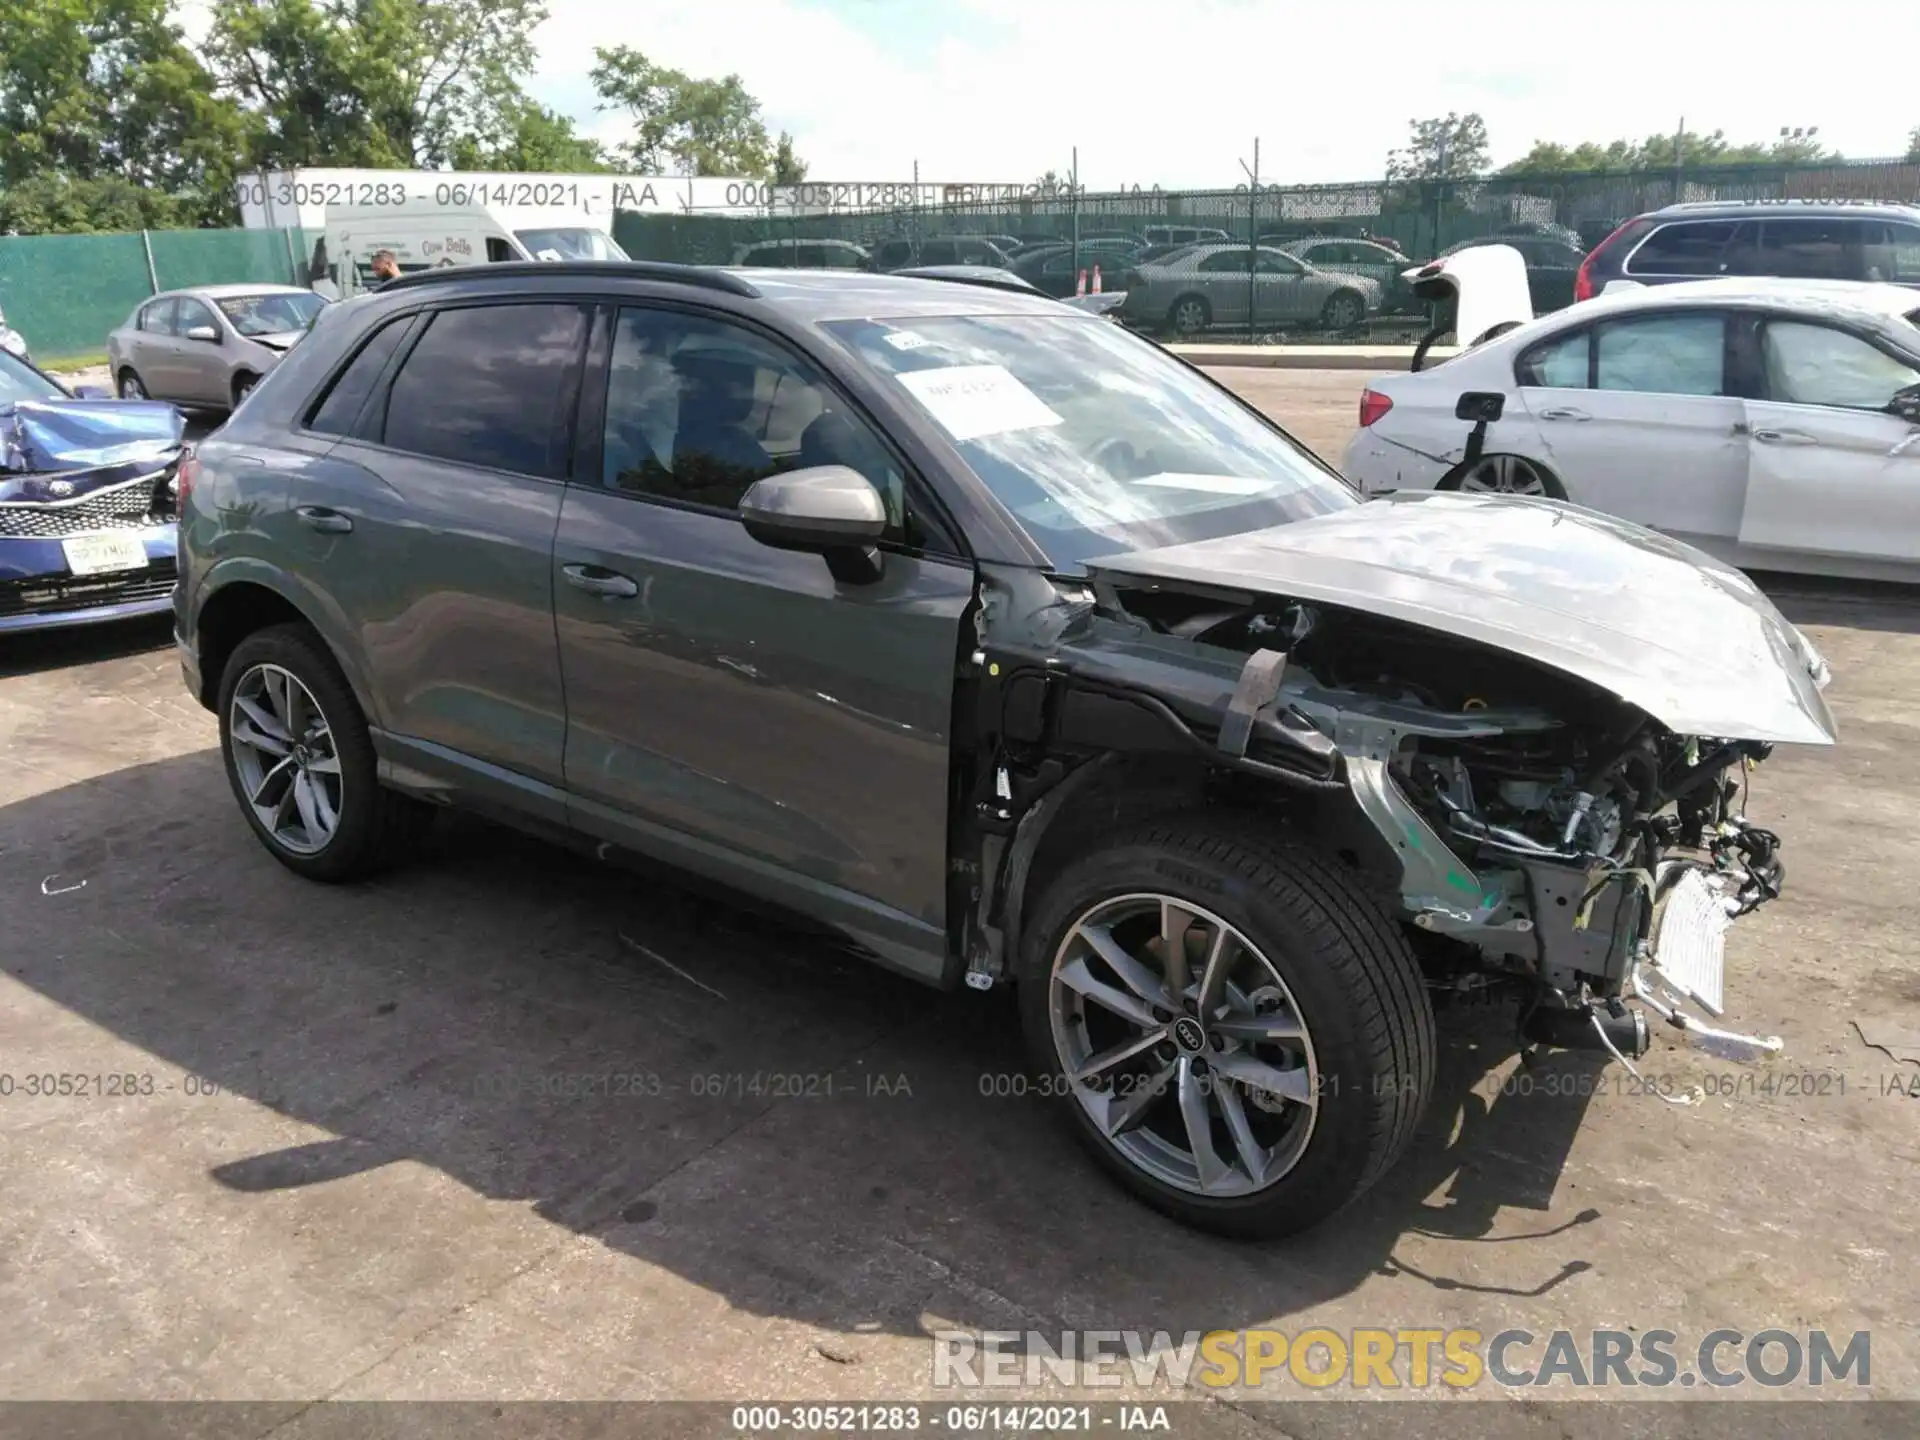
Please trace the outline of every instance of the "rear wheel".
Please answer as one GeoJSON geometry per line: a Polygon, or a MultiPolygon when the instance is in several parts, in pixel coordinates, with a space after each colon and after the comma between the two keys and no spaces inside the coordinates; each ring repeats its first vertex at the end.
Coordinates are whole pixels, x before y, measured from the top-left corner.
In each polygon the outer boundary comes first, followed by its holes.
{"type": "Polygon", "coordinates": [[[380,868],[422,834],[433,813],[425,804],[381,787],[369,731],[348,683],[318,637],[302,623],[261,629],[236,646],[222,673],[218,708],[223,756],[232,789],[251,828],[275,859],[301,875],[323,881],[353,880],[380,868]]]}
{"type": "Polygon", "coordinates": [[[1201,816],[1151,824],[1074,863],[1049,884],[1026,933],[1019,999],[1029,1051],[1077,1135],[1104,1167],[1145,1201],[1186,1223],[1226,1235],[1265,1238],[1306,1229],[1345,1205],[1384,1173],[1407,1146],[1431,1087],[1434,1061],[1433,1018],[1420,975],[1402,934],[1339,867],[1304,849],[1201,816]]]}
{"type": "Polygon", "coordinates": [[[1493,453],[1461,466],[1442,480],[1438,488],[1473,493],[1513,495],[1564,500],[1568,497],[1560,483],[1544,466],[1523,456],[1493,453]]]}
{"type": "Polygon", "coordinates": [[[148,393],[139,377],[130,366],[122,370],[118,378],[118,395],[125,400],[141,400],[149,398],[148,393]]]}
{"type": "Polygon", "coordinates": [[[1175,334],[1183,336],[1195,334],[1206,329],[1211,322],[1210,305],[1204,297],[1197,295],[1186,295],[1175,301],[1168,311],[1168,326],[1175,334]]]}

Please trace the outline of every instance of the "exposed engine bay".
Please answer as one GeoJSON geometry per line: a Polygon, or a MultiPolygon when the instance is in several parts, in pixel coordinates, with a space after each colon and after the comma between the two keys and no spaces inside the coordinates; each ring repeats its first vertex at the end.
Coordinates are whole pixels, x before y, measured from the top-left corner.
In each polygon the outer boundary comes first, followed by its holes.
{"type": "Polygon", "coordinates": [[[1076,749],[1139,749],[1145,729],[1117,724],[1116,713],[1133,703],[1215,772],[1214,800],[1262,809],[1370,876],[1420,940],[1417,951],[1436,995],[1506,987],[1517,993],[1528,1038],[1636,1057],[1649,1048],[1646,1022],[1623,1001],[1639,997],[1662,1020],[1721,1042],[1729,1054],[1777,1049],[1779,1043],[1713,1030],[1688,1009],[1720,1014],[1724,926],[1780,893],[1779,838],[1743,818],[1749,774],[1772,750],[1769,741],[1677,734],[1638,707],[1571,673],[1430,628],[1337,605],[1109,580],[1056,604],[1049,654],[1033,669],[1012,657],[995,690],[1002,706],[996,793],[983,798],[984,811],[1012,821],[1037,761],[1061,773],[1087,761],[1076,749]]]}

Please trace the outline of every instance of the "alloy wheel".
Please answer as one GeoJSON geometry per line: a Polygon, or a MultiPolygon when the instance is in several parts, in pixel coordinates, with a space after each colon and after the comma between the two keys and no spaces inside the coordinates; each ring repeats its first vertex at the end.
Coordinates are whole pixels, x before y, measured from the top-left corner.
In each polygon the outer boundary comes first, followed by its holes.
{"type": "Polygon", "coordinates": [[[1134,1167],[1168,1186],[1209,1197],[1228,1198],[1259,1193],[1285,1178],[1305,1152],[1317,1117],[1321,1086],[1311,1040],[1293,995],[1272,963],[1241,931],[1202,907],[1162,894],[1130,894],[1098,902],[1069,927],[1052,963],[1048,1004],[1056,1054],[1076,1101],[1105,1141],[1134,1167]]]}
{"type": "Polygon", "coordinates": [[[1183,302],[1176,307],[1174,314],[1175,329],[1184,334],[1194,333],[1204,327],[1206,320],[1204,308],[1198,301],[1190,300],[1183,302]]]}
{"type": "Polygon", "coordinates": [[[136,375],[130,372],[121,376],[120,387],[120,395],[123,400],[139,400],[147,398],[143,385],[136,375]]]}
{"type": "Polygon", "coordinates": [[[1461,477],[1459,489],[1466,492],[1534,496],[1543,497],[1549,494],[1544,476],[1533,464],[1522,457],[1509,455],[1485,457],[1461,477]]]}
{"type": "Polygon", "coordinates": [[[343,800],[341,768],[330,724],[309,690],[289,671],[277,665],[259,664],[244,672],[235,688],[229,718],[230,753],[246,799],[258,821],[277,844],[296,856],[318,854],[337,834],[343,800]]]}
{"type": "Polygon", "coordinates": [[[1364,304],[1353,296],[1336,296],[1328,305],[1326,316],[1329,327],[1338,330],[1349,329],[1360,324],[1364,316],[1364,304]]]}

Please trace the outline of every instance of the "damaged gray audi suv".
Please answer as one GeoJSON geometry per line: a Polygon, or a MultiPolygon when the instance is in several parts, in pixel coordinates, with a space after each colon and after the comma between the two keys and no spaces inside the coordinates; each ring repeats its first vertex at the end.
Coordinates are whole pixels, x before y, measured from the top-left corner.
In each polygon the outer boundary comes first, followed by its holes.
{"type": "Polygon", "coordinates": [[[176,627],[187,686],[218,717],[225,763],[243,818],[279,862],[314,880],[349,880],[398,855],[437,805],[462,805],[614,857],[658,861],[833,930],[881,964],[939,986],[1014,987],[1036,1078],[1098,1160],[1140,1196],[1190,1224],[1236,1235],[1286,1234],[1320,1221],[1384,1175],[1407,1144],[1433,1081],[1437,991],[1510,993],[1529,1041],[1639,1056],[1656,1019],[1751,1052],[1779,1044],[1716,1030],[1728,924],[1780,890],[1779,839],[1742,818],[1747,774],[1777,745],[1833,742],[1822,658],[1741,573],[1648,531],[1553,501],[1430,493],[1367,500],[1257,411],[1151,342],[1052,300],[935,279],[634,264],[468,266],[412,276],[328,311],[182,473],[176,627]]]}

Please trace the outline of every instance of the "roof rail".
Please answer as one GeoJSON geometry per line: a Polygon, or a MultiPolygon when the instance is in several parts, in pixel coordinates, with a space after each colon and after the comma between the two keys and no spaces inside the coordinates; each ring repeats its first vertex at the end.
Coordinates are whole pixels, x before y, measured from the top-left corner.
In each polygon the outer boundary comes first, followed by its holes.
{"type": "Polygon", "coordinates": [[[995,275],[951,273],[946,267],[906,267],[893,273],[901,278],[924,279],[994,289],[1045,299],[1045,292],[1006,271],[1007,278],[1002,279],[995,275]]]}
{"type": "Polygon", "coordinates": [[[378,287],[382,291],[405,289],[484,276],[519,277],[564,275],[600,278],[654,280],[695,286],[755,299],[762,293],[740,275],[715,267],[652,261],[507,261],[465,265],[445,265],[401,275],[378,287]]]}

